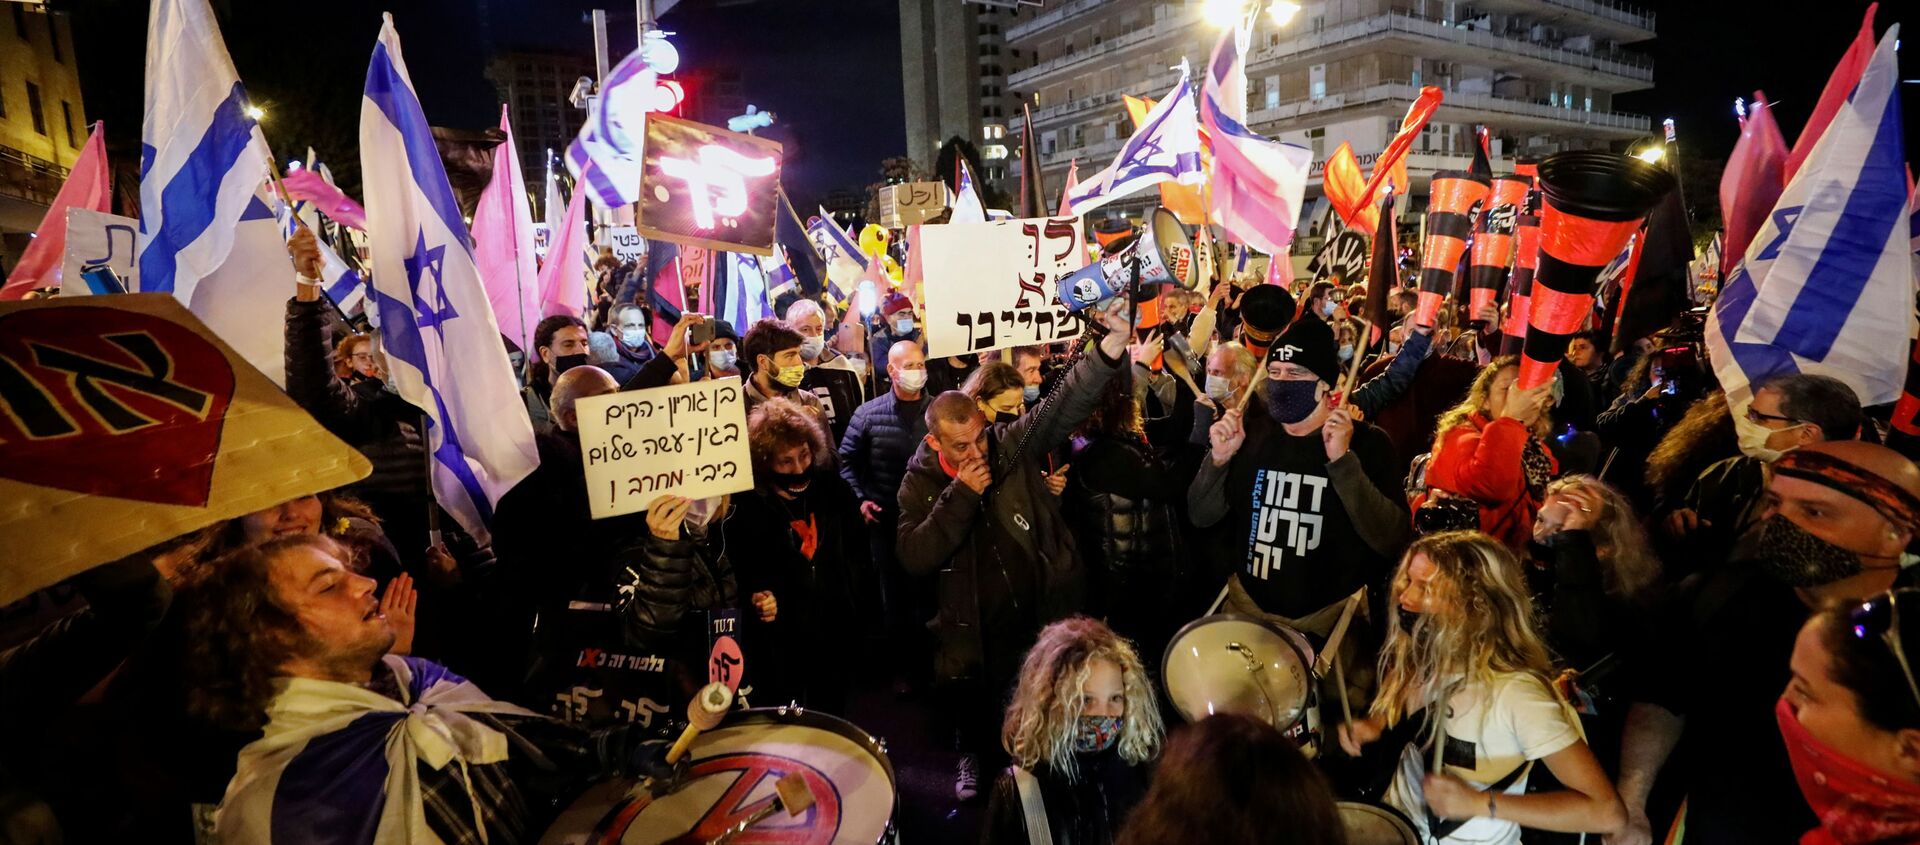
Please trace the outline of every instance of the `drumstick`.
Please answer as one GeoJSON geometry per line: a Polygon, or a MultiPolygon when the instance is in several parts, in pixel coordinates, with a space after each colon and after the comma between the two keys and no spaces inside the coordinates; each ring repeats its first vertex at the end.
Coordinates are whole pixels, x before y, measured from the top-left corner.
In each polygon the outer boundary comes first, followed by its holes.
{"type": "Polygon", "coordinates": [[[1444,754],[1446,711],[1451,697],[1443,687],[1440,694],[1431,705],[1435,709],[1431,716],[1431,721],[1434,726],[1434,744],[1430,774],[1444,774],[1444,754]]]}
{"type": "Polygon", "coordinates": [[[784,809],[789,816],[796,816],[812,807],[815,799],[804,777],[795,771],[782,776],[775,784],[776,795],[764,806],[712,839],[707,840],[707,845],[721,845],[744,831],[749,827],[784,809]]]}
{"type": "Polygon", "coordinates": [[[1349,724],[1353,722],[1353,717],[1348,690],[1344,678],[1343,661],[1336,651],[1332,659],[1335,680],[1344,722],[1349,724]]]}
{"type": "Polygon", "coordinates": [[[700,732],[714,728],[719,724],[732,705],[733,693],[725,684],[716,682],[706,685],[688,706],[689,724],[669,751],[665,761],[670,765],[676,763],[684,755],[700,732]]]}
{"type": "MultiPolygon", "coordinates": [[[[1363,357],[1357,350],[1352,358],[1348,372],[1343,378],[1339,392],[1342,405],[1348,405],[1349,393],[1357,382],[1358,377],[1361,367],[1363,357]]],[[[1358,336],[1363,336],[1369,329],[1371,324],[1360,318],[1351,318],[1360,325],[1358,336]]]]}
{"type": "Polygon", "coordinates": [[[1194,396],[1201,397],[1207,395],[1196,384],[1191,373],[1188,360],[1184,354],[1177,349],[1170,354],[1165,354],[1164,359],[1167,368],[1191,390],[1194,396]]]}
{"type": "Polygon", "coordinates": [[[1256,388],[1268,377],[1266,367],[1256,367],[1254,376],[1243,393],[1235,402],[1234,410],[1243,410],[1255,392],[1256,388]]]}

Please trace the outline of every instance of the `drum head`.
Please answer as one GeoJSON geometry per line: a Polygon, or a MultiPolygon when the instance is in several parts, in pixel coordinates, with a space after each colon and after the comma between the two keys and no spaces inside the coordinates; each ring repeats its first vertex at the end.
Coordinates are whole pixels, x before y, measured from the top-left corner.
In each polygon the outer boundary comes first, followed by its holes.
{"type": "Polygon", "coordinates": [[[1304,717],[1311,686],[1311,653],[1304,650],[1305,640],[1298,633],[1260,619],[1229,613],[1200,618],[1184,627],[1169,644],[1164,657],[1163,676],[1169,699],[1190,723],[1217,713],[1235,713],[1257,717],[1284,731],[1304,717]]]}
{"type": "Polygon", "coordinates": [[[1375,804],[1343,801],[1336,804],[1346,835],[1348,845],[1419,845],[1420,839],[1417,831],[1403,815],[1391,807],[1375,804]]]}
{"type": "Polygon", "coordinates": [[[701,734],[693,744],[685,782],[677,791],[650,799],[629,800],[624,796],[631,782],[604,783],[589,791],[564,812],[541,841],[543,845],[578,845],[601,841],[590,834],[604,819],[620,818],[617,842],[623,845],[648,845],[683,840],[706,842],[752,814],[774,796],[774,784],[787,773],[800,773],[814,796],[814,807],[795,816],[779,810],[731,841],[801,843],[808,845],[874,845],[886,836],[894,810],[896,793],[892,767],[874,739],[848,722],[821,713],[751,710],[730,715],[722,727],[701,734]]]}

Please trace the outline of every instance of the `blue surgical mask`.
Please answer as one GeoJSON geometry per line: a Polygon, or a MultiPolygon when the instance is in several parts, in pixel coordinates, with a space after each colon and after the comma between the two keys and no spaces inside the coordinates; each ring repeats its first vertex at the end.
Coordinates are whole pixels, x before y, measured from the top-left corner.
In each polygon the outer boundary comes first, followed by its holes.
{"type": "Polygon", "coordinates": [[[1354,344],[1343,344],[1338,351],[1338,357],[1343,362],[1350,361],[1354,353],[1354,344]]]}
{"type": "Polygon", "coordinates": [[[1276,421],[1284,424],[1298,422],[1312,416],[1319,408],[1318,388],[1321,382],[1310,379],[1306,380],[1270,380],[1267,385],[1270,416],[1276,421]]]}
{"type": "Polygon", "coordinates": [[[737,352],[732,350],[713,350],[708,352],[708,362],[710,367],[715,370],[730,371],[736,369],[737,352]]]}
{"type": "Polygon", "coordinates": [[[825,338],[818,336],[811,336],[802,338],[800,351],[803,358],[810,361],[818,359],[825,347],[825,338]]]}
{"type": "Polygon", "coordinates": [[[629,349],[639,349],[646,343],[647,335],[643,330],[637,329],[621,331],[621,337],[622,343],[629,349]]]}
{"type": "Polygon", "coordinates": [[[914,320],[909,317],[897,319],[894,324],[894,331],[897,336],[902,336],[910,334],[914,331],[915,327],[914,320]]]}
{"type": "Polygon", "coordinates": [[[1031,403],[1037,400],[1039,396],[1039,387],[1036,385],[1025,385],[1023,388],[1023,397],[1025,402],[1031,403]]]}
{"type": "Polygon", "coordinates": [[[1224,402],[1231,395],[1231,384],[1229,379],[1223,376],[1208,374],[1204,389],[1207,397],[1217,402],[1224,402]]]}

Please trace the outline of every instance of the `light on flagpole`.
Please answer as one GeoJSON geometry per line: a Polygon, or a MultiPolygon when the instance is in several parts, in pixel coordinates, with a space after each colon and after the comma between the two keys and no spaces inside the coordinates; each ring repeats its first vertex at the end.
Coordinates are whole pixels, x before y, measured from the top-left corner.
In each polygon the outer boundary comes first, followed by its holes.
{"type": "Polygon", "coordinates": [[[1267,9],[1275,25],[1285,27],[1301,10],[1301,4],[1288,0],[1276,0],[1267,9]]]}
{"type": "Polygon", "coordinates": [[[258,122],[263,120],[266,115],[265,111],[256,105],[248,104],[244,110],[244,114],[251,120],[258,122]]]}
{"type": "Polygon", "coordinates": [[[1665,156],[1665,147],[1656,145],[1647,147],[1635,155],[1636,158],[1649,163],[1657,163],[1665,156]]]}
{"type": "Polygon", "coordinates": [[[1245,0],[1206,0],[1202,8],[1202,15],[1209,24],[1221,28],[1234,27],[1242,21],[1245,8],[1245,0]]]}

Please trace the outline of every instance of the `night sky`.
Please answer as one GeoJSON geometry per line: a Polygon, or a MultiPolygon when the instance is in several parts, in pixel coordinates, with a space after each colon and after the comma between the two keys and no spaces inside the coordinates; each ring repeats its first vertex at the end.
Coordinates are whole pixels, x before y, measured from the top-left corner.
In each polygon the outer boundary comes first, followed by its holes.
{"type": "MultiPolygon", "coordinates": [[[[327,0],[297,4],[215,0],[242,81],[270,109],[267,132],[281,159],[299,156],[309,144],[334,161],[355,155],[360,90],[382,10],[392,10],[428,117],[436,125],[481,129],[497,122],[496,96],[482,73],[490,49],[559,49],[591,56],[590,30],[583,16],[594,0],[327,0]]],[[[788,145],[787,184],[801,209],[836,187],[858,189],[878,180],[879,161],[905,149],[896,0],[684,0],[660,20],[682,51],[683,67],[732,66],[741,70],[749,101],[778,113],[780,123],[766,134],[788,145]]],[[[1761,88],[1780,105],[1775,113],[1791,145],[1865,8],[1863,3],[1748,2],[1710,3],[1693,0],[1646,0],[1658,14],[1659,40],[1633,47],[1656,58],[1656,89],[1620,97],[1616,108],[1660,118],[1675,116],[1684,154],[1709,159],[1724,157],[1737,138],[1731,101],[1761,88]]],[[[130,151],[137,142],[147,2],[139,0],[68,0],[54,4],[72,11],[89,113],[106,120],[113,147],[130,151]]],[[[615,60],[633,47],[633,5],[602,0],[610,12],[615,60]]],[[[1920,108],[1908,103],[1909,161],[1920,132],[1920,108]]],[[[1900,3],[1882,4],[1877,31],[1893,23],[1900,3]]],[[[1920,78],[1920,68],[1907,50],[1903,78],[1920,78]]],[[[1906,99],[1920,98],[1920,85],[1904,85],[1906,99]]]]}

